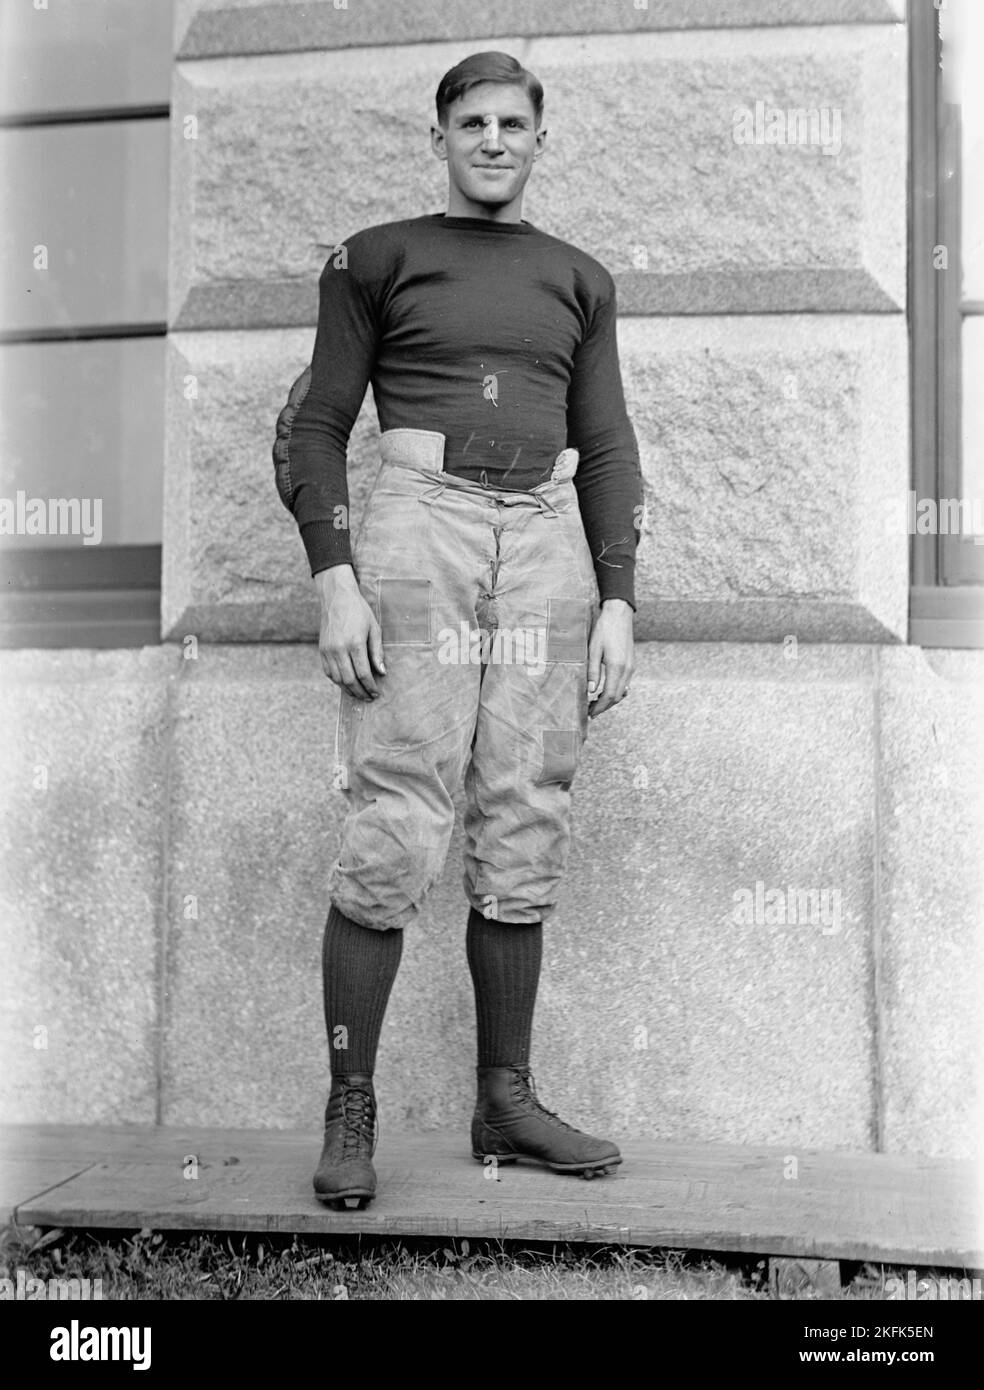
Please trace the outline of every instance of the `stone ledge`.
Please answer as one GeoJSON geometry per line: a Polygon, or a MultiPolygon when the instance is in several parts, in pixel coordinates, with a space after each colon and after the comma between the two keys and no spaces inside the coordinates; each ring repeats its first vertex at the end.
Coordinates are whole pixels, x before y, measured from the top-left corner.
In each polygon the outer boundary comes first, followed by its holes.
{"type": "MultiPolygon", "coordinates": [[[[228,330],[272,329],[316,326],[318,311],[318,273],[304,280],[246,281],[222,281],[191,289],[175,329],[222,328],[228,330]]],[[[868,272],[829,269],[813,271],[781,270],[745,275],[742,286],[756,313],[804,312],[822,303],[826,312],[897,312],[899,305],[872,283],[868,272]]],[[[613,275],[620,309],[626,316],[689,315],[717,315],[752,312],[744,308],[734,309],[736,286],[734,276],[710,271],[700,277],[632,271],[615,271],[613,275]]]]}
{"type": "Polygon", "coordinates": [[[333,0],[283,0],[279,3],[249,0],[178,0],[175,27],[175,47],[179,59],[413,43],[430,40],[474,40],[497,37],[700,28],[897,22],[904,17],[904,0],[645,0],[644,7],[631,0],[536,0],[498,0],[494,7],[478,7],[469,0],[416,0],[411,4],[382,0],[346,0],[344,7],[333,0]]]}

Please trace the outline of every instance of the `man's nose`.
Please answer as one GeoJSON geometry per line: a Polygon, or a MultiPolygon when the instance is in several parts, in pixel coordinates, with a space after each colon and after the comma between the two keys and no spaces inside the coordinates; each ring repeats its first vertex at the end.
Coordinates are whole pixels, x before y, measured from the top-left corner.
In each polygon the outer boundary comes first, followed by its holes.
{"type": "Polygon", "coordinates": [[[500,132],[498,119],[494,116],[488,116],[484,118],[483,127],[483,147],[487,149],[492,148],[500,148],[500,132]]]}

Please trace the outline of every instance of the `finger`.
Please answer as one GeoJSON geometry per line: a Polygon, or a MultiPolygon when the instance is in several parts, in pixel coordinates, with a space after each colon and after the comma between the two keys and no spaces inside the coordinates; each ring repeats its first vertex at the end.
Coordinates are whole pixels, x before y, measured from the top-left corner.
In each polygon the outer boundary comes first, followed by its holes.
{"type": "Polygon", "coordinates": [[[603,682],[601,688],[594,697],[594,703],[589,705],[589,717],[595,718],[612,706],[612,689],[607,685],[603,675],[603,682]]]}
{"type": "Polygon", "coordinates": [[[326,647],[319,647],[319,653],[324,674],[332,683],[336,684],[340,683],[339,673],[335,662],[326,647]]]}
{"type": "Polygon", "coordinates": [[[354,651],[352,655],[352,662],[355,676],[372,699],[378,698],[380,693],[370,670],[367,650],[354,651]]]}
{"type": "Polygon", "coordinates": [[[628,681],[627,669],[623,666],[605,665],[605,675],[604,692],[590,712],[592,716],[596,717],[610,709],[621,700],[628,681]]]}
{"type": "Polygon", "coordinates": [[[622,666],[614,670],[609,681],[610,691],[614,703],[619,703],[627,693],[630,685],[631,672],[628,667],[622,666]]]}
{"type": "Polygon", "coordinates": [[[348,652],[344,651],[337,654],[336,658],[339,670],[341,683],[348,692],[356,699],[367,701],[370,697],[355,674],[351,658],[348,652]]]}
{"type": "Polygon", "coordinates": [[[381,629],[378,623],[374,619],[370,627],[369,640],[369,651],[370,659],[375,670],[385,676],[386,671],[381,633],[381,629]]]}
{"type": "Polygon", "coordinates": [[[588,674],[588,700],[591,702],[598,699],[604,689],[607,677],[605,667],[599,652],[589,653],[588,674]]]}

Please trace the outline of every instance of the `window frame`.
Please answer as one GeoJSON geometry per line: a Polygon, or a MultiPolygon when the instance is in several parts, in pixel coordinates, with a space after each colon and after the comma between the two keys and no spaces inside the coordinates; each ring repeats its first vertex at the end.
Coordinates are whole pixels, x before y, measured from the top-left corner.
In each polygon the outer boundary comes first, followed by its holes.
{"type": "Polygon", "coordinates": [[[88,548],[44,547],[5,550],[0,561],[0,578],[4,594],[0,617],[0,649],[25,648],[97,648],[160,645],[161,545],[123,545],[88,548]]]}
{"type": "MultiPolygon", "coordinates": [[[[0,551],[0,649],[39,648],[119,648],[161,645],[161,544],[87,547],[44,546],[0,551]]],[[[167,336],[168,323],[147,321],[0,331],[0,344],[78,341],[167,336]]],[[[0,126],[6,129],[137,119],[170,119],[169,105],[109,107],[0,117],[0,126]]]]}
{"type": "MultiPolygon", "coordinates": [[[[909,300],[912,485],[918,498],[960,498],[962,482],[961,339],[963,316],[984,307],[961,299],[960,110],[942,99],[940,13],[930,0],[910,0],[907,19],[910,60],[909,300]],[[935,269],[934,250],[946,247],[947,270],[935,269]]],[[[909,644],[929,647],[984,648],[984,547],[962,535],[915,535],[911,540],[909,644]]]]}

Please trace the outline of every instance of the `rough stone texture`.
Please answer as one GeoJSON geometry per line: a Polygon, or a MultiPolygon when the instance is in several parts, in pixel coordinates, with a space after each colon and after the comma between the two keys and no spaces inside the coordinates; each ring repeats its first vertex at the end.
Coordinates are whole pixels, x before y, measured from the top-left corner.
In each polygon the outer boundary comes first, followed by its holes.
{"type": "Polygon", "coordinates": [[[650,1137],[751,1142],[753,1134],[789,1146],[865,1147],[871,1142],[872,1078],[869,1068],[872,821],[871,654],[858,648],[804,647],[788,662],[779,647],[683,645],[643,646],[630,700],[589,742],[577,798],[577,837],[566,899],[547,942],[538,1052],[550,1096],[595,1123],[650,1137]],[[817,925],[737,925],[733,920],[736,891],[763,886],[838,890],[841,929],[827,932],[817,925]]]}
{"type": "MultiPolygon", "coordinates": [[[[871,1140],[870,942],[873,790],[871,656],[857,649],[815,647],[788,661],[779,647],[644,647],[630,705],[593,725],[577,809],[577,843],[564,902],[547,936],[536,1045],[537,1079],[548,1102],[601,1129],[657,1137],[864,1148],[871,1140]],[[770,887],[837,888],[841,914],[824,925],[735,925],[734,893],[759,881],[770,887]]],[[[325,886],[344,808],[329,783],[335,694],[318,671],[313,648],[205,648],[185,666],[175,700],[164,1117],[170,1123],[318,1126],[327,1064],[319,996],[319,947],[327,905],[325,886]],[[188,894],[198,896],[198,920],[182,918],[188,894]]],[[[378,1059],[384,1127],[443,1128],[466,1144],[473,1085],[474,1015],[465,955],[460,823],[422,928],[408,937],[378,1059]]]]}
{"type": "Polygon", "coordinates": [[[2,951],[0,998],[0,1105],[4,1122],[101,1123],[153,1123],[156,1115],[158,914],[163,873],[162,840],[165,777],[167,672],[178,664],[172,649],[148,648],[138,652],[6,651],[0,660],[3,814],[0,830],[2,951]]]}
{"type": "Polygon", "coordinates": [[[777,638],[793,633],[806,640],[891,640],[905,637],[908,581],[907,537],[886,533],[888,504],[902,500],[908,485],[906,324],[900,317],[782,318],[695,318],[624,322],[623,375],[646,477],[649,535],[641,541],[637,558],[642,637],[777,638]]]}
{"type": "MultiPolygon", "coordinates": [[[[290,640],[317,636],[318,606],[298,527],[276,492],[272,456],[276,418],[285,401],[290,384],[311,358],[313,331],[172,335],[169,341],[162,594],[162,633],[173,641],[190,634],[214,640],[290,640]],[[185,390],[197,392],[195,399],[185,399],[185,390]]],[[[353,529],[360,524],[363,502],[379,464],[372,445],[379,433],[370,392],[350,442],[348,475],[353,529]]]]}
{"type": "Polygon", "coordinates": [[[903,0],[536,0],[500,0],[493,6],[478,6],[467,0],[325,0],[282,0],[279,4],[257,0],[178,0],[174,35],[179,58],[407,43],[438,39],[610,32],[664,29],[896,21],[904,14],[903,0]]]}
{"type": "MultiPolygon", "coordinates": [[[[616,276],[622,312],[662,314],[797,311],[895,311],[904,307],[906,270],[906,47],[903,27],[849,25],[541,39],[519,48],[546,88],[551,139],[527,189],[526,217],[594,253],[616,276]],[[835,156],[814,145],[737,144],[733,113],[759,100],[776,108],[835,109],[841,114],[841,147],[835,156]]],[[[436,80],[462,56],[460,44],[365,49],[357,62],[345,51],[204,60],[176,65],[173,95],[169,293],[169,321],[174,328],[246,328],[314,324],[317,312],[317,279],[330,247],[362,227],[446,207],[446,172],[428,149],[436,80]]]]}
{"type": "Polygon", "coordinates": [[[966,1157],[984,1155],[984,1104],[981,1061],[984,1056],[984,746],[984,652],[909,648],[882,652],[879,704],[882,775],[880,783],[882,936],[879,970],[881,1067],[884,1091],[883,1142],[885,1150],[966,1157]]]}
{"type": "Polygon", "coordinates": [[[320,1013],[320,941],[328,906],[326,883],[340,816],[339,797],[331,788],[332,739],[338,696],[322,674],[315,647],[202,647],[196,660],[184,662],[174,701],[167,913],[167,993],[162,1090],[162,1122],[276,1127],[310,1122],[317,1130],[321,1081],[328,1065],[320,1013]]]}
{"type": "MultiPolygon", "coordinates": [[[[908,488],[906,328],[901,316],[789,317],[622,319],[620,352],[628,401],[640,444],[650,518],[638,555],[636,637],[721,640],[886,641],[905,639],[908,583],[907,537],[885,532],[886,507],[908,488]]],[[[291,381],[311,356],[312,330],[172,335],[170,346],[164,552],[164,634],[176,640],[189,633],[216,640],[294,640],[317,635],[318,609],[298,530],[276,494],[271,457],[275,420],[291,381]],[[191,380],[198,399],[184,399],[191,380]]],[[[351,440],[349,471],[354,528],[376,473],[378,428],[370,392],[351,440]]]]}
{"type": "MultiPolygon", "coordinates": [[[[807,1147],[870,1148],[968,1157],[980,1136],[982,834],[984,771],[980,653],[812,645],[642,644],[629,702],[592,725],[576,792],[575,841],[561,903],[547,933],[533,1057],[544,1100],[598,1132],[686,1140],[782,1144],[792,1158],[807,1147]],[[825,917],[801,922],[735,921],[736,894],[757,886],[828,893],[825,917]]],[[[322,676],[313,646],[187,644],[183,650],[19,652],[2,656],[4,760],[3,1118],[11,1121],[209,1123],[318,1128],[327,1066],[319,983],[320,943],[344,807],[330,780],[337,693],[322,676]],[[34,785],[40,765],[48,767],[48,790],[34,785]]],[[[378,1059],[384,1125],[466,1136],[473,1081],[474,1014],[465,955],[460,815],[443,878],[406,947],[378,1059]]]]}

